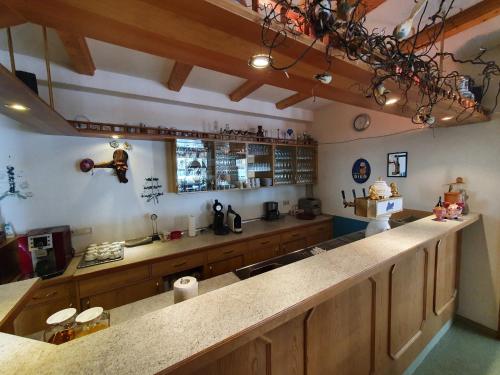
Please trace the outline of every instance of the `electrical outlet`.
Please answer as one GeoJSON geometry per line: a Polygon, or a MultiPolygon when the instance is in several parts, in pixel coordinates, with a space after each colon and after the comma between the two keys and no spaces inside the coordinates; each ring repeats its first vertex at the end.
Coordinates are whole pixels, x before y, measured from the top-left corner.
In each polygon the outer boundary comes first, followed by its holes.
{"type": "Polygon", "coordinates": [[[282,203],[283,206],[285,207],[290,205],[290,201],[288,200],[283,200],[282,203]]]}
{"type": "Polygon", "coordinates": [[[81,228],[76,228],[71,230],[71,234],[74,236],[88,235],[92,234],[93,230],[92,227],[83,227],[81,228]]]}

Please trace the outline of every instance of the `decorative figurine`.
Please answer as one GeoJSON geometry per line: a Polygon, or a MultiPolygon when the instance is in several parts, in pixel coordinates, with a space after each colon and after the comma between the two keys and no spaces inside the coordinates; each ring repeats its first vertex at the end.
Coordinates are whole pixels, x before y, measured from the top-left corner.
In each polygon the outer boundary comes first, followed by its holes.
{"type": "Polygon", "coordinates": [[[88,172],[95,168],[111,168],[115,170],[120,183],[127,183],[126,173],[128,169],[128,155],[126,151],[120,149],[116,149],[113,154],[113,161],[107,162],[97,164],[96,165],[92,159],[83,159],[80,163],[80,169],[84,172],[88,172]]]}
{"type": "Polygon", "coordinates": [[[391,182],[393,183],[390,183],[391,193],[391,197],[400,197],[400,194],[398,190],[397,184],[395,182],[391,182]]]}
{"type": "Polygon", "coordinates": [[[370,185],[368,193],[369,193],[369,199],[372,200],[378,200],[379,198],[377,191],[374,185],[370,185]]]}
{"type": "Polygon", "coordinates": [[[393,32],[393,36],[399,41],[403,41],[401,40],[407,39],[412,31],[414,20],[415,18],[422,8],[427,2],[427,0],[419,0],[414,6],[408,18],[395,27],[393,32]]]}

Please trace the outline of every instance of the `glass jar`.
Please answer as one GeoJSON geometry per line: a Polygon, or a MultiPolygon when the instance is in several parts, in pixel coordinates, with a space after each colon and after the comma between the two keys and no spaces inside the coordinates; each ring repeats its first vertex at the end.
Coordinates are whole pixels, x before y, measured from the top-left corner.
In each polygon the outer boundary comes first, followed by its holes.
{"type": "Polygon", "coordinates": [[[82,337],[93,333],[106,328],[110,326],[110,317],[109,312],[105,311],[102,307],[95,307],[86,310],[81,313],[77,316],[75,320],[77,324],[76,333],[76,338],[82,337]]]}
{"type": "Polygon", "coordinates": [[[50,316],[46,321],[47,325],[49,326],[44,332],[44,341],[52,344],[59,345],[72,340],[75,338],[75,318],[77,310],[74,308],[68,308],[57,312],[50,316]]]}

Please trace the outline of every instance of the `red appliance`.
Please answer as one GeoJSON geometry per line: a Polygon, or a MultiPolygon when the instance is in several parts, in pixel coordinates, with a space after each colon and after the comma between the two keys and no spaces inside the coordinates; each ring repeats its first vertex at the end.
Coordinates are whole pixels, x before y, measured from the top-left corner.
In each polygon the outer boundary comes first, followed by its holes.
{"type": "Polygon", "coordinates": [[[71,241],[71,234],[69,226],[58,226],[60,227],[43,228],[30,231],[24,236],[20,237],[18,241],[19,261],[21,272],[24,277],[30,277],[37,276],[46,279],[62,274],[66,269],[74,254],[71,241]]]}

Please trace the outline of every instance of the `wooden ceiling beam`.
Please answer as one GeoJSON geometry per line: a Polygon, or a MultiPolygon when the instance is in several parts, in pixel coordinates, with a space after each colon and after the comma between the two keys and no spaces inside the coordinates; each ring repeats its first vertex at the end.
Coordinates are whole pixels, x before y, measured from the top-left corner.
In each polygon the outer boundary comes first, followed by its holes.
{"type": "Polygon", "coordinates": [[[70,59],[74,69],[77,73],[92,76],[94,75],[96,68],[86,41],[84,37],[67,32],[59,30],[57,32],[61,40],[70,59]]]}
{"type": "Polygon", "coordinates": [[[188,77],[193,68],[193,65],[181,63],[176,61],[170,75],[167,85],[168,89],[176,92],[180,91],[188,77]]]}
{"type": "Polygon", "coordinates": [[[277,103],[276,104],[276,108],[282,110],[312,97],[310,94],[298,93],[295,94],[282,100],[277,103]]]}
{"type": "Polygon", "coordinates": [[[20,15],[16,12],[13,11],[5,5],[1,3],[0,4],[0,28],[3,28],[15,26],[26,22],[26,20],[20,15]]]}
{"type": "MultiPolygon", "coordinates": [[[[445,39],[478,25],[490,19],[500,15],[500,1],[496,0],[483,0],[483,1],[472,6],[452,16],[445,20],[443,31],[445,39]]],[[[442,27],[442,22],[426,29],[418,35],[415,46],[417,50],[430,46],[431,40],[435,40],[442,27]]],[[[415,37],[411,37],[405,44],[405,48],[410,50],[415,40],[415,37]]]]}
{"type": "Polygon", "coordinates": [[[355,15],[355,18],[359,18],[361,15],[365,14],[365,15],[372,11],[386,1],[384,0],[363,0],[358,8],[358,10],[355,15]]]}
{"type": "Polygon", "coordinates": [[[252,93],[261,87],[264,83],[260,81],[248,80],[247,81],[237,88],[231,93],[229,95],[230,100],[234,102],[238,102],[252,93]]]}

